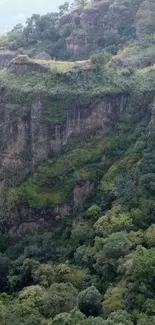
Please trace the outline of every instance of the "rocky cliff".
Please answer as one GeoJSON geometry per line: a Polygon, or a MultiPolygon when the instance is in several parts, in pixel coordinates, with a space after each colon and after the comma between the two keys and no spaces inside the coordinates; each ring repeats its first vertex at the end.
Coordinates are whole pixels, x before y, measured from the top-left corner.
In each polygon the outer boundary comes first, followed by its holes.
{"type": "Polygon", "coordinates": [[[83,9],[79,7],[75,8],[69,13],[64,15],[61,19],[62,23],[64,24],[72,21],[74,26],[76,20],[75,30],[74,28],[69,36],[66,40],[66,46],[68,51],[77,56],[79,55],[83,55],[87,56],[89,54],[107,47],[113,49],[122,43],[127,40],[129,35],[135,35],[136,29],[136,15],[138,11],[140,5],[143,1],[142,0],[138,1],[132,0],[123,1],[111,0],[105,1],[102,0],[98,1],[93,1],[86,5],[83,9]],[[78,19],[74,20],[76,15],[78,15],[78,19]]]}
{"type": "Polygon", "coordinates": [[[86,0],[68,12],[68,3],[60,7],[60,12],[48,14],[44,16],[34,15],[28,20],[25,27],[17,26],[1,40],[11,48],[17,51],[3,53],[0,57],[0,241],[0,325],[77,325],[146,325],[155,324],[155,289],[154,285],[155,271],[155,45],[154,37],[155,27],[155,0],[90,0],[88,6],[86,0]],[[74,62],[68,59],[76,55],[83,56],[103,48],[107,50],[92,55],[88,60],[74,62]],[[74,55],[68,56],[65,47],[65,39],[70,35],[69,49],[74,55]]]}
{"type": "Polygon", "coordinates": [[[5,48],[1,48],[3,49],[0,49],[0,68],[4,68],[7,67],[8,63],[17,56],[17,52],[6,50],[5,48]]]}
{"type": "Polygon", "coordinates": [[[67,7],[61,8],[59,13],[51,13],[44,16],[34,15],[28,20],[25,27],[17,26],[0,41],[1,48],[6,47],[12,50],[25,53],[25,50],[31,57],[44,58],[56,57],[54,58],[64,60],[71,58],[76,60],[86,58],[95,52],[99,52],[105,49],[114,54],[131,39],[136,39],[136,37],[143,39],[145,34],[150,35],[154,33],[153,13],[154,9],[153,0],[106,0],[90,0],[81,2],[81,4],[72,6],[66,10],[67,7]],[[147,20],[145,16],[147,6],[147,20]]]}
{"type": "MultiPolygon", "coordinates": [[[[45,108],[41,98],[35,99],[27,113],[20,117],[12,117],[11,115],[14,105],[4,101],[5,95],[5,91],[1,91],[1,96],[0,111],[3,118],[1,125],[1,166],[3,166],[1,170],[1,175],[6,174],[10,171],[17,172],[17,178],[19,177],[21,169],[24,178],[28,172],[34,170],[37,165],[42,161],[60,152],[67,143],[72,135],[77,136],[89,130],[93,131],[96,130],[96,136],[101,136],[105,133],[107,133],[111,126],[115,124],[120,114],[126,106],[127,98],[122,95],[117,96],[113,98],[104,97],[100,99],[97,99],[87,107],[82,107],[67,109],[65,120],[63,123],[54,125],[44,119],[44,110],[45,108]]],[[[10,176],[8,181],[11,181],[10,176]]]]}
{"type": "MultiPolygon", "coordinates": [[[[0,190],[1,198],[5,198],[8,187],[20,184],[28,175],[32,174],[43,161],[61,154],[71,141],[72,137],[78,142],[78,137],[84,137],[91,133],[94,139],[100,138],[110,130],[114,126],[120,115],[127,106],[128,96],[120,93],[111,95],[106,94],[101,96],[93,96],[93,98],[88,98],[86,102],[79,98],[79,103],[75,103],[75,97],[70,100],[62,113],[64,119],[57,122],[47,119],[45,113],[47,109],[46,104],[50,109],[50,114],[52,117],[52,110],[55,109],[55,98],[48,94],[48,103],[45,101],[45,94],[39,92],[36,96],[33,87],[28,95],[32,98],[27,102],[26,93],[22,103],[15,95],[9,93],[9,87],[7,83],[2,69],[1,74],[0,109],[1,119],[0,131],[1,135],[0,148],[0,190]]],[[[26,74],[33,73],[45,74],[51,73],[47,65],[41,63],[30,61],[26,56],[19,56],[8,63],[6,72],[12,77],[20,82],[20,78],[26,78],[26,74]]],[[[80,188],[75,188],[74,193],[74,201],[76,206],[88,198],[92,187],[86,183],[86,187],[91,189],[81,188],[82,193],[80,195],[80,188]],[[88,193],[84,196],[83,191],[88,193]]],[[[25,213],[19,211],[23,218],[25,218],[25,213]]],[[[67,78],[65,72],[63,78],[67,78]]],[[[57,105],[61,102],[59,98],[57,105]]],[[[89,142],[89,136],[86,142],[89,142]]],[[[57,78],[61,79],[62,75],[57,78]]]]}
{"type": "MultiPolygon", "coordinates": [[[[121,117],[136,99],[136,88],[132,89],[133,79],[127,75],[110,69],[102,57],[93,58],[92,61],[78,63],[33,60],[24,55],[19,55],[8,63],[6,68],[1,70],[0,75],[1,86],[0,93],[0,110],[1,114],[0,135],[0,178],[1,212],[4,216],[11,216],[7,220],[12,234],[29,229],[32,223],[32,228],[36,227],[36,222],[53,220],[57,215],[64,216],[75,209],[80,209],[91,196],[93,191],[106,168],[106,155],[108,144],[105,135],[114,131],[121,117]],[[96,168],[100,169],[98,181],[96,183],[96,168]]],[[[134,119],[139,120],[147,111],[147,106],[151,103],[153,92],[149,88],[150,94],[145,100],[139,101],[138,117],[134,113],[134,119]]]]}

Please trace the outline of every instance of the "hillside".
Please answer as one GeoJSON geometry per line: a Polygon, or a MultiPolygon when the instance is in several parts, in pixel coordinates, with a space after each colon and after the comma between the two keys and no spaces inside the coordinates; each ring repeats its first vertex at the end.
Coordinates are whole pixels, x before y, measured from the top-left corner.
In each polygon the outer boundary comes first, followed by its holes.
{"type": "Polygon", "coordinates": [[[59,7],[59,13],[49,13],[43,16],[34,14],[31,18],[28,19],[25,27],[18,24],[12,31],[8,33],[6,37],[2,37],[0,41],[1,45],[13,50],[27,51],[28,55],[33,57],[45,51],[50,56],[62,60],[71,59],[73,60],[84,59],[95,52],[99,52],[105,49],[115,55],[119,49],[127,42],[133,42],[137,37],[140,41],[147,37],[154,39],[155,26],[154,22],[155,10],[153,0],[82,0],[84,1],[77,0],[70,8],[67,2],[63,5],[59,7]]]}
{"type": "Polygon", "coordinates": [[[0,60],[0,110],[1,114],[0,133],[0,325],[155,325],[155,291],[154,287],[155,265],[155,58],[154,24],[155,8],[154,0],[106,0],[94,1],[88,3],[82,1],[69,11],[67,4],[60,8],[59,14],[49,14],[45,16],[29,18],[26,28],[18,26],[1,39],[0,60]],[[79,35],[85,35],[85,45],[79,42],[79,35]],[[67,35],[62,33],[62,29],[68,29],[67,35]]]}

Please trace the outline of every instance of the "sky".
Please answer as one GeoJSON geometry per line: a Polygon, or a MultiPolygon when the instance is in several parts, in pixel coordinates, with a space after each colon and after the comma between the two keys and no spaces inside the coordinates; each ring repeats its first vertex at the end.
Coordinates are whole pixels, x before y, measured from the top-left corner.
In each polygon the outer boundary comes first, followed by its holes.
{"type": "Polygon", "coordinates": [[[59,5],[63,4],[66,0],[0,0],[0,32],[4,32],[9,30],[15,25],[18,23],[24,23],[27,17],[29,17],[34,13],[45,14],[48,12],[56,11],[57,10],[59,5]]]}

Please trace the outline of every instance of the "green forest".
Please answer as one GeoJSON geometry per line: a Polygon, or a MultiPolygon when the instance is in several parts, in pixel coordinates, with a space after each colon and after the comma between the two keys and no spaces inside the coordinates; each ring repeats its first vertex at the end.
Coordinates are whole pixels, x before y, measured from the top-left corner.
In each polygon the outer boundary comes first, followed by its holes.
{"type": "Polygon", "coordinates": [[[126,106],[117,120],[112,119],[109,131],[99,137],[94,130],[71,138],[60,153],[39,164],[34,171],[21,180],[16,180],[18,175],[14,175],[15,182],[8,176],[8,186],[5,201],[5,214],[0,212],[0,325],[155,325],[155,106],[155,0],[98,0],[86,1],[75,1],[75,9],[70,11],[68,2],[59,7],[59,13],[49,13],[43,16],[35,15],[28,19],[25,26],[18,25],[5,35],[0,37],[0,47],[8,51],[17,51],[28,54],[31,63],[40,52],[56,59],[55,65],[49,59],[49,71],[45,73],[33,71],[23,76],[19,76],[6,69],[0,70],[0,81],[5,87],[5,99],[14,104],[15,109],[10,113],[14,116],[24,116],[33,99],[40,96],[44,101],[44,120],[53,125],[64,124],[68,107],[80,107],[89,106],[92,101],[103,98],[115,100],[121,96],[126,102],[126,106]],[[10,229],[15,211],[19,206],[30,207],[40,219],[41,226],[33,231],[29,230],[21,235],[11,236],[10,229]],[[72,204],[75,185],[82,186],[87,183],[92,184],[91,194],[85,203],[77,207],[72,204]],[[73,53],[65,46],[68,38],[81,42],[81,36],[85,36],[89,46],[86,52],[73,53]],[[54,218],[47,218],[42,225],[41,217],[43,213],[47,213],[51,207],[66,205],[71,207],[69,214],[65,216],[58,215],[54,218]],[[102,24],[97,27],[92,22],[95,16],[102,24]],[[76,60],[81,63],[79,69],[73,68],[76,60]]]}

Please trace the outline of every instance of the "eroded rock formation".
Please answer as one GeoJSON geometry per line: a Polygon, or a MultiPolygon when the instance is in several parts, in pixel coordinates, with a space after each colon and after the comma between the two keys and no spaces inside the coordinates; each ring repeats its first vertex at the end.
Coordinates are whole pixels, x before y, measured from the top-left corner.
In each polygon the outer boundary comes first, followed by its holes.
{"type": "MultiPolygon", "coordinates": [[[[1,94],[0,112],[2,117],[0,128],[1,134],[2,134],[0,146],[0,166],[1,184],[6,181],[6,177],[2,176],[9,174],[8,181],[11,181],[10,177],[13,178],[12,171],[15,175],[16,179],[22,180],[29,172],[34,170],[38,164],[42,161],[59,153],[73,135],[76,136],[83,134],[88,130],[96,130],[96,136],[101,136],[106,133],[115,123],[120,114],[126,106],[127,99],[124,95],[114,96],[113,98],[105,97],[96,100],[87,107],[81,107],[75,108],[73,107],[66,112],[66,118],[64,123],[57,124],[55,125],[45,120],[44,115],[45,108],[41,97],[34,100],[31,106],[25,109],[26,113],[22,116],[12,116],[13,110],[17,109],[12,102],[12,104],[5,102],[5,90],[1,94]]],[[[51,106],[52,104],[52,97],[51,99],[51,106]]]]}

